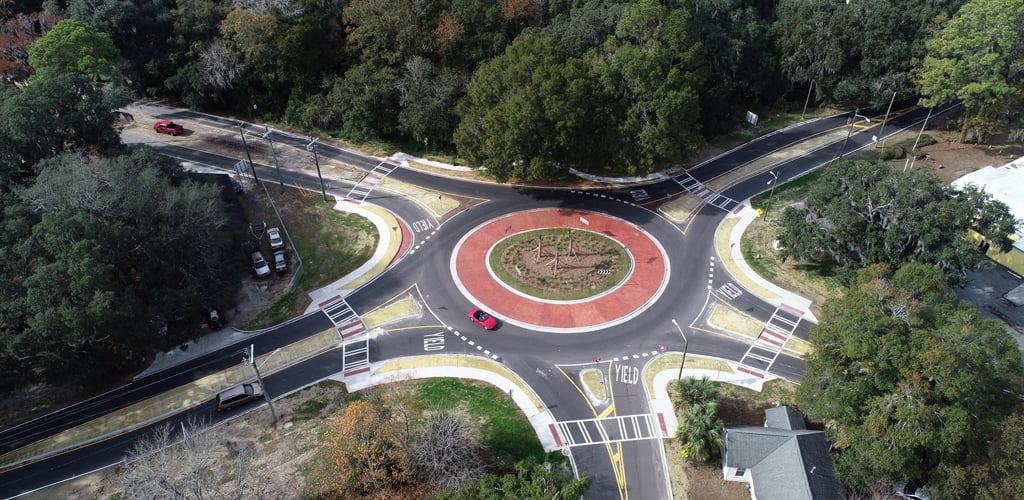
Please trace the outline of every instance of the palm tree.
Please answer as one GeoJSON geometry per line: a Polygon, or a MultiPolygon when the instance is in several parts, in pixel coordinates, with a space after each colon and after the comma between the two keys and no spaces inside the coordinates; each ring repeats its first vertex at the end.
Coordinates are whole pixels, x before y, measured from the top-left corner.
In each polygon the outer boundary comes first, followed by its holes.
{"type": "Polygon", "coordinates": [[[717,387],[712,383],[706,375],[700,379],[692,378],[686,378],[679,380],[676,384],[676,389],[682,402],[688,405],[700,404],[711,401],[717,402],[719,399],[719,392],[717,387]]]}
{"type": "Polygon", "coordinates": [[[721,432],[722,432],[723,423],[717,416],[718,401],[713,401],[702,404],[688,404],[679,415],[679,425],[676,436],[682,443],[687,451],[690,458],[698,462],[706,462],[717,455],[723,443],[721,432]]]}

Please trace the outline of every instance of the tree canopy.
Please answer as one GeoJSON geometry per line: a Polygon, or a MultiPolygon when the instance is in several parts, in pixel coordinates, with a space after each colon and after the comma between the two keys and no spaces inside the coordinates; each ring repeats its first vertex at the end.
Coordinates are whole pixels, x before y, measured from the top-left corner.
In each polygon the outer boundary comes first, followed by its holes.
{"type": "Polygon", "coordinates": [[[66,19],[59,22],[48,32],[28,47],[28,62],[36,71],[35,80],[49,78],[65,72],[73,72],[82,74],[97,80],[106,79],[114,74],[121,60],[120,54],[108,34],[96,31],[89,25],[83,22],[71,19],[66,19]]]}
{"type": "Polygon", "coordinates": [[[972,126],[985,134],[1003,130],[1009,125],[1022,123],[1021,112],[1024,107],[1024,65],[1021,58],[1024,53],[1024,33],[1020,30],[1024,23],[1024,3],[995,0],[970,0],[927,41],[928,52],[921,65],[918,78],[921,92],[925,95],[922,104],[930,106],[952,99],[959,99],[963,101],[969,119],[964,122],[963,141],[972,126]]]}
{"type": "Polygon", "coordinates": [[[220,198],[222,187],[186,179],[177,163],[145,147],[120,156],[98,158],[79,153],[65,153],[38,163],[39,174],[30,188],[18,190],[18,198],[7,197],[5,223],[19,239],[3,242],[3,260],[0,264],[4,298],[15,306],[0,310],[0,362],[7,374],[34,367],[57,373],[79,364],[83,374],[133,367],[149,349],[166,347],[195,333],[195,320],[203,310],[217,304],[225,290],[234,288],[241,265],[225,266],[240,243],[238,232],[230,229],[226,208],[220,198]]]}
{"type": "Polygon", "coordinates": [[[883,162],[840,162],[822,171],[810,185],[805,202],[799,207],[788,207],[784,212],[779,240],[784,258],[833,262],[841,268],[845,281],[850,282],[856,269],[881,262],[895,268],[909,262],[933,263],[948,271],[951,281],[962,280],[964,273],[975,268],[983,257],[966,231],[976,229],[997,247],[1008,249],[1014,221],[1007,206],[973,187],[960,191],[941,184],[937,177],[926,171],[897,172],[883,162]]]}
{"type": "Polygon", "coordinates": [[[879,263],[861,270],[845,296],[825,302],[821,322],[812,329],[810,337],[814,350],[807,360],[807,371],[797,393],[798,403],[811,419],[824,423],[838,454],[837,470],[845,483],[865,488],[877,477],[898,481],[928,479],[939,466],[959,464],[983,443],[1016,404],[1016,379],[1021,373],[1021,357],[1015,342],[998,321],[982,318],[976,309],[956,302],[938,267],[924,264],[908,264],[895,271],[879,263]]]}

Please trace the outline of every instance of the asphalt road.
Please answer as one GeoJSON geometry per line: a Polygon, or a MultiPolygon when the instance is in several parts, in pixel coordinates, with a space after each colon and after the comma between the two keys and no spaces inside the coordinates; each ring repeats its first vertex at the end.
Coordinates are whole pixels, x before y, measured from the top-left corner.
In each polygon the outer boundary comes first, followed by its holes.
{"type": "MultiPolygon", "coordinates": [[[[429,241],[415,230],[413,245],[424,243],[418,252],[405,255],[392,269],[346,298],[356,312],[365,312],[412,286],[430,314],[403,323],[404,333],[386,333],[371,341],[370,360],[375,361],[424,354],[422,336],[452,327],[492,352],[531,386],[559,422],[651,414],[641,383],[610,375],[640,367],[632,360],[594,362],[665,347],[678,351],[683,340],[671,320],[687,325],[701,314],[708,296],[707,263],[714,253],[713,234],[726,212],[707,205],[684,227],[648,207],[635,205],[630,188],[605,189],[598,194],[461,181],[407,169],[395,169],[391,177],[432,190],[488,200],[439,220],[403,197],[373,191],[366,200],[386,207],[406,222],[430,218],[438,222],[429,241]],[[540,207],[574,208],[607,213],[641,226],[670,252],[670,278],[662,295],[642,314],[621,325],[582,333],[558,334],[531,331],[505,323],[498,332],[485,333],[469,321],[465,312],[473,306],[457,289],[448,270],[455,243],[469,230],[500,215],[540,207]],[[583,366],[608,372],[610,399],[599,411],[566,372],[576,373],[583,366]]],[[[324,314],[315,313],[245,341],[137,381],[122,388],[0,432],[1,453],[237,363],[238,350],[253,342],[265,353],[331,326],[324,314]]],[[[658,440],[639,439],[623,442],[573,446],[574,464],[591,478],[592,485],[586,494],[593,498],[666,498],[669,491],[658,440]]],[[[144,429],[111,437],[99,443],[0,473],[0,496],[8,497],[118,462],[132,441],[151,430],[144,429]]],[[[805,137],[843,128],[850,133],[841,150],[846,154],[871,144],[870,136],[847,124],[850,113],[803,124],[752,142],[688,171],[695,179],[706,182],[805,137]]],[[[798,158],[790,158],[772,167],[773,174],[757,173],[725,190],[723,194],[738,201],[767,190],[766,180],[788,181],[824,164],[840,154],[839,143],[798,158]]],[[[271,395],[289,392],[342,370],[340,352],[334,350],[269,377],[266,382],[271,395]]],[[[688,332],[688,352],[739,361],[750,343],[693,329],[688,332]]],[[[165,144],[160,151],[176,158],[233,172],[236,159],[165,144]]],[[[279,175],[288,183],[319,190],[319,180],[310,173],[255,165],[258,177],[275,184],[279,175]]],[[[183,110],[154,107],[155,115],[182,122],[197,122],[236,131],[236,121],[183,110]]],[[[369,170],[381,162],[328,144],[319,144],[319,155],[369,170]]],[[[746,293],[733,299],[733,305],[766,322],[775,308],[746,293]]],[[[653,201],[684,195],[682,185],[671,179],[642,186],[653,201]]],[[[797,381],[805,368],[800,360],[780,355],[770,372],[797,381]]],[[[231,417],[214,413],[211,403],[167,417],[164,422],[174,425],[186,418],[216,419],[231,417]]],[[[927,110],[912,110],[888,121],[886,133],[893,133],[922,121],[927,110]]],[[[275,132],[267,134],[275,143],[304,148],[309,139],[275,132]]],[[[444,352],[467,355],[465,343],[450,336],[444,352]]],[[[343,196],[351,185],[328,179],[333,194],[343,196]]],[[[733,281],[726,272],[715,274],[713,288],[733,281]]],[[[245,123],[241,128],[248,134],[264,134],[264,128],[245,123]]],[[[806,338],[807,324],[803,322],[797,334],[806,338]]],[[[866,109],[862,115],[877,115],[866,109]]]]}

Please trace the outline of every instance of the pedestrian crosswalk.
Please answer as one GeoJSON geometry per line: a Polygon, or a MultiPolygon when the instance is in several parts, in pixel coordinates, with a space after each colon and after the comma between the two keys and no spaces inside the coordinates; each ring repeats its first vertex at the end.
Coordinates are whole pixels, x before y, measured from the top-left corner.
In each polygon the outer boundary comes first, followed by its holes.
{"type": "Polygon", "coordinates": [[[390,163],[385,160],[380,163],[357,183],[348,193],[347,198],[362,201],[366,198],[381,181],[398,166],[390,163]]]}
{"type": "Polygon", "coordinates": [[[551,430],[560,446],[569,447],[597,444],[652,439],[661,439],[666,432],[663,415],[658,414],[656,423],[654,415],[648,414],[632,415],[556,422],[551,430]]]}
{"type": "Polygon", "coordinates": [[[783,304],[776,308],[772,315],[762,328],[758,336],[741,359],[737,368],[740,371],[763,379],[783,349],[786,343],[796,330],[802,318],[803,313],[783,304]]]}
{"type": "Polygon", "coordinates": [[[345,300],[339,295],[318,304],[335,326],[341,338],[342,352],[342,371],[345,376],[355,375],[369,370],[369,339],[366,326],[345,300]]]}
{"type": "Polygon", "coordinates": [[[731,212],[739,206],[739,202],[730,198],[715,192],[708,188],[695,178],[685,171],[671,178],[687,191],[698,196],[707,203],[718,208],[731,212]]]}

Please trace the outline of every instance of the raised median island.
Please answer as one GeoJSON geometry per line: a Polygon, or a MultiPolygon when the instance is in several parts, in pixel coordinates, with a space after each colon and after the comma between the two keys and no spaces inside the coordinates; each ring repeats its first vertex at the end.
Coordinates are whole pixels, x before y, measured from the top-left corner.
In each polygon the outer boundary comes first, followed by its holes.
{"type": "Polygon", "coordinates": [[[548,300],[577,300],[597,296],[620,284],[628,276],[632,263],[630,255],[621,244],[607,237],[590,231],[568,228],[548,228],[517,233],[498,242],[489,254],[490,269],[503,283],[527,295],[548,300]]]}

